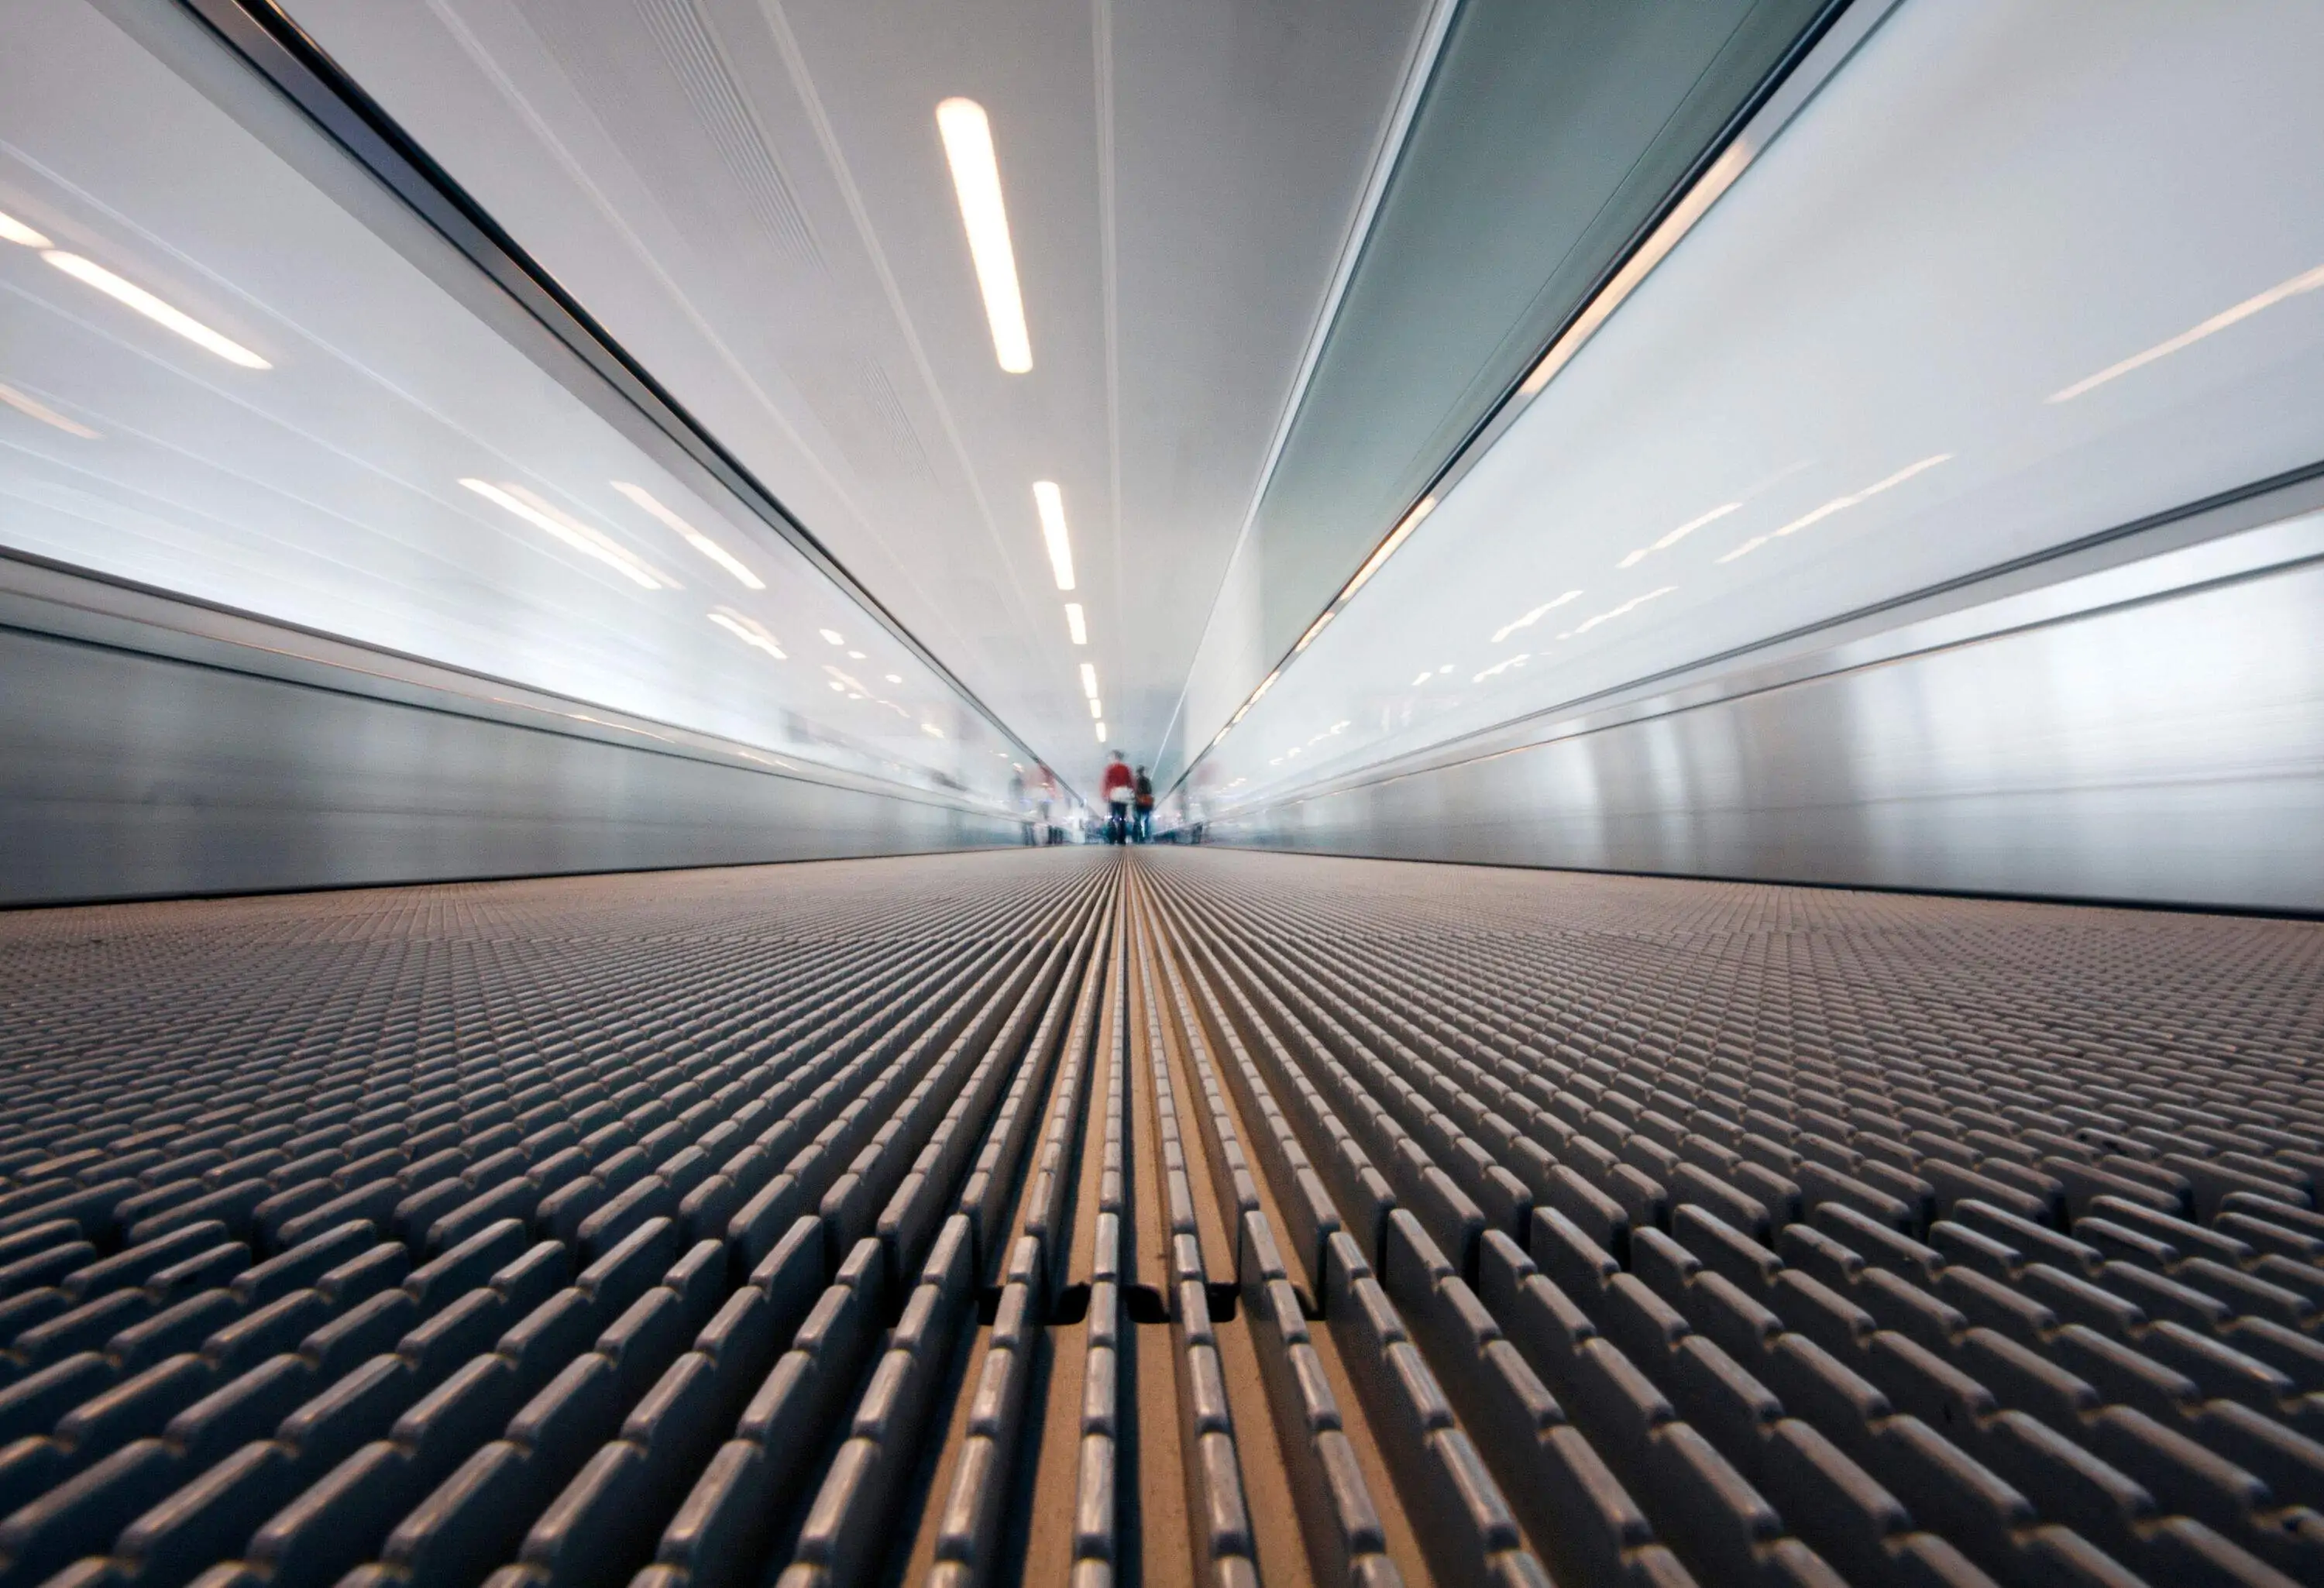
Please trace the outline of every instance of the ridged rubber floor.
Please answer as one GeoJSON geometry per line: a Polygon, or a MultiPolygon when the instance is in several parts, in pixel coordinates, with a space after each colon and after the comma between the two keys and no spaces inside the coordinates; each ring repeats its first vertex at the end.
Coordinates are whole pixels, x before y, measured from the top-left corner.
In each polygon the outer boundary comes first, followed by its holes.
{"type": "Polygon", "coordinates": [[[1049,851],[28,912],[0,922],[0,1584],[2027,1584],[2324,1583],[2324,928],[2315,924],[1194,851],[1049,851]]]}

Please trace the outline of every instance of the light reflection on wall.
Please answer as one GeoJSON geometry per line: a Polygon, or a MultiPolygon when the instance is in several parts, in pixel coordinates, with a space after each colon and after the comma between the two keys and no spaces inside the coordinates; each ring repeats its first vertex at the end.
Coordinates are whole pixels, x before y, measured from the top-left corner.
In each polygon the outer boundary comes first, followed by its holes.
{"type": "Polygon", "coordinates": [[[1181,754],[1213,745],[1189,786],[1198,810],[1255,809],[1331,779],[1748,647],[2312,462],[2324,454],[2324,178],[2306,152],[2324,142],[2324,102],[2299,88],[2296,61],[2324,51],[2324,14],[2022,7],[1969,0],[1901,9],[1772,145],[1239,721],[1188,720],[1181,754]]]}

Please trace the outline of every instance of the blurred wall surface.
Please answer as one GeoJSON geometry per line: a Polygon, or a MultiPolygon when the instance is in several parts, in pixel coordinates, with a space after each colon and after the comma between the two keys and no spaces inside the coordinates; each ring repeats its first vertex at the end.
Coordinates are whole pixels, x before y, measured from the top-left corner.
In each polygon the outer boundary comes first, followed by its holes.
{"type": "Polygon", "coordinates": [[[308,636],[283,632],[270,648],[251,624],[231,640],[116,618],[59,623],[48,632],[17,624],[65,614],[37,602],[0,596],[0,905],[857,856],[1019,842],[1019,825],[940,790],[899,790],[753,753],[760,765],[689,735],[505,688],[495,698],[449,688],[427,668],[381,656],[369,669],[308,636]]]}
{"type": "Polygon", "coordinates": [[[1425,765],[1391,769],[1211,826],[1215,840],[1351,854],[2303,911],[2324,908],[2324,532],[2311,517],[2072,582],[1855,642],[1763,678],[1734,673],[1604,712],[1536,721],[1425,765]]]}

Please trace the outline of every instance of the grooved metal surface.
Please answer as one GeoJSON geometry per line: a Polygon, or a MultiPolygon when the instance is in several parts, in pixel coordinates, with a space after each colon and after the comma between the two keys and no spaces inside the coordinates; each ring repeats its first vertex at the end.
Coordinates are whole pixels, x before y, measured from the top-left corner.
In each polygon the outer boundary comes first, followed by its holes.
{"type": "Polygon", "coordinates": [[[0,932],[0,1586],[851,1583],[1873,1584],[2294,1583],[2324,1580],[2324,927],[2314,923],[1217,852],[1051,850],[16,912],[0,932]]]}

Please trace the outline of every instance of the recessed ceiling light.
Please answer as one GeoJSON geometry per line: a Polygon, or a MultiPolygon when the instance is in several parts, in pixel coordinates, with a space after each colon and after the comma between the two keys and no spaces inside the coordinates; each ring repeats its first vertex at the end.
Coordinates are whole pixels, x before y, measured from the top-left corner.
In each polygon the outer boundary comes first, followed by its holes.
{"type": "Polygon", "coordinates": [[[643,588],[658,589],[663,586],[649,571],[603,538],[586,533],[583,527],[545,510],[535,501],[524,500],[507,488],[478,478],[461,478],[460,485],[571,547],[613,567],[643,588]]]}
{"type": "Polygon", "coordinates": [[[1106,725],[1102,720],[1094,724],[1095,739],[1102,744],[1108,737],[1106,725]]]}
{"type": "Polygon", "coordinates": [[[859,660],[865,659],[866,652],[851,649],[847,653],[851,659],[859,660]]]}
{"type": "Polygon", "coordinates": [[[884,675],[886,681],[892,683],[901,683],[903,680],[900,675],[891,673],[884,675]]]}
{"type": "Polygon", "coordinates": [[[1062,493],[1055,481],[1036,481],[1033,489],[1045,541],[1058,590],[1072,591],[1076,586],[1068,530],[1062,503],[1062,493]]]}
{"type": "Polygon", "coordinates": [[[79,424],[26,394],[5,384],[0,384],[0,402],[35,420],[81,439],[92,440],[101,439],[98,432],[79,424]]]}
{"type": "Polygon", "coordinates": [[[640,485],[620,481],[612,481],[612,487],[684,539],[698,551],[721,567],[748,589],[764,589],[764,581],[722,546],[674,512],[640,485]]]}
{"type": "Polygon", "coordinates": [[[1397,549],[1416,526],[1432,512],[1436,503],[1434,495],[1425,496],[1407,513],[1360,568],[1343,590],[1339,599],[1343,602],[1352,597],[1397,549]]]}
{"type": "Polygon", "coordinates": [[[1079,603],[1066,603],[1064,606],[1072,643],[1078,647],[1087,644],[1087,633],[1084,610],[1079,603]]]}
{"type": "Polygon", "coordinates": [[[88,259],[69,253],[51,251],[42,255],[49,263],[231,363],[253,370],[265,370],[273,367],[263,357],[199,322],[142,288],[88,259]]]}
{"type": "Polygon", "coordinates": [[[571,534],[598,549],[600,554],[622,566],[641,570],[652,581],[652,587],[678,587],[677,580],[653,568],[618,540],[574,516],[539,493],[519,483],[508,482],[502,487],[508,494],[563,526],[571,534]]]}
{"type": "Polygon", "coordinates": [[[984,109],[973,100],[957,97],[944,100],[936,108],[936,117],[982,293],[998,362],[1004,372],[1022,374],[1032,369],[1032,357],[990,121],[984,109]]]}
{"type": "Polygon", "coordinates": [[[835,646],[844,645],[844,638],[835,631],[825,628],[818,631],[821,636],[829,643],[835,646]]]}
{"type": "Polygon", "coordinates": [[[771,632],[755,620],[744,614],[722,607],[708,614],[710,620],[752,646],[763,651],[777,660],[786,660],[787,656],[771,632]]]}
{"type": "Polygon", "coordinates": [[[1084,663],[1080,665],[1080,678],[1086,696],[1095,699],[1098,693],[1098,685],[1094,667],[1091,664],[1084,663]]]}
{"type": "Polygon", "coordinates": [[[1088,702],[1093,718],[1102,718],[1102,704],[1099,699],[1093,697],[1088,702]]]}
{"type": "Polygon", "coordinates": [[[0,212],[0,240],[35,249],[46,249],[51,246],[51,241],[46,235],[4,212],[0,212]]]}

